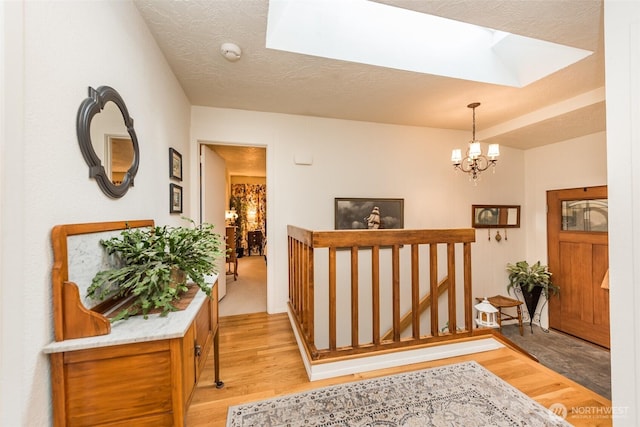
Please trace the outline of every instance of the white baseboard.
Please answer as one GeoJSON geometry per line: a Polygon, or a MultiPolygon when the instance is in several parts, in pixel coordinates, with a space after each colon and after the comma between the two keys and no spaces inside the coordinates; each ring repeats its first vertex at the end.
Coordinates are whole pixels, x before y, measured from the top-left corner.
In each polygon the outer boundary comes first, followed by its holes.
{"type": "Polygon", "coordinates": [[[391,353],[361,357],[342,361],[312,364],[308,358],[290,311],[288,311],[289,316],[299,349],[310,381],[314,381],[329,378],[345,375],[393,367],[440,359],[499,349],[505,346],[492,337],[456,343],[444,343],[440,345],[415,349],[401,350],[391,353]]]}

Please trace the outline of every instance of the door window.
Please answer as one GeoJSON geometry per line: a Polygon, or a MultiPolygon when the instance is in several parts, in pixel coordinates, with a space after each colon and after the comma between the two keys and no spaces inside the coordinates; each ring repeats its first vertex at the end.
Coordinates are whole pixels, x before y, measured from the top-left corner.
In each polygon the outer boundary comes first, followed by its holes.
{"type": "Polygon", "coordinates": [[[592,199],[590,200],[568,200],[562,201],[562,231],[608,232],[608,199],[592,199]]]}

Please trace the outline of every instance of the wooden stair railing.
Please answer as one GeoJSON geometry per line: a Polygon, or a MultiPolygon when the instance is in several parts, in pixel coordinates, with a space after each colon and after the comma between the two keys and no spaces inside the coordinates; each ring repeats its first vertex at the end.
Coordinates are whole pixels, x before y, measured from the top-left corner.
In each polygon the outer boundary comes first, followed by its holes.
{"type": "MultiPolygon", "coordinates": [[[[407,329],[408,327],[412,325],[413,313],[411,309],[400,319],[400,329],[399,327],[401,333],[407,329]]],[[[431,294],[429,293],[420,300],[418,312],[420,317],[431,305],[431,294]]],[[[438,285],[438,289],[437,293],[439,298],[448,288],[449,284],[448,277],[445,277],[438,285]]],[[[393,335],[393,329],[389,329],[382,337],[381,340],[383,341],[392,339],[393,335]]]]}
{"type": "Polygon", "coordinates": [[[475,229],[419,230],[344,230],[314,231],[288,225],[289,270],[289,306],[291,317],[309,359],[313,361],[330,360],[446,342],[474,336],[473,323],[473,301],[471,281],[471,245],[475,240],[475,229]],[[421,331],[421,314],[427,307],[431,307],[427,330],[421,331]],[[321,259],[326,253],[326,270],[319,272],[315,260],[321,259]],[[381,323],[391,322],[391,331],[381,335],[381,323]],[[428,296],[420,298],[420,284],[428,284],[428,296]],[[399,308],[410,302],[411,312],[402,316],[399,308]],[[412,336],[402,338],[400,332],[412,325],[412,336]],[[437,296],[442,295],[447,290],[447,299],[440,305],[437,296]],[[448,331],[439,330],[440,321],[448,324],[448,331]],[[367,263],[369,271],[361,270],[360,259],[367,263]],[[438,266],[444,266],[443,272],[438,271],[438,266]],[[438,276],[447,276],[439,282],[438,276]],[[362,301],[369,301],[365,307],[362,301]]]}

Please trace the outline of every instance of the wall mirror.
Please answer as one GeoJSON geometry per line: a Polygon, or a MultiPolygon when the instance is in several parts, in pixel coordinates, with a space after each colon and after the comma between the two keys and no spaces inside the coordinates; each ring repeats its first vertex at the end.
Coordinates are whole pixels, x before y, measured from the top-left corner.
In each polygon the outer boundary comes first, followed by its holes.
{"type": "Polygon", "coordinates": [[[89,167],[89,176],[95,178],[101,190],[111,198],[121,198],[133,184],[139,163],[139,150],[137,138],[133,125],[133,120],[130,116],[123,100],[115,89],[107,86],[102,86],[96,89],[89,87],[89,96],[81,103],[77,117],[77,134],[79,143],[83,156],[89,167]]]}
{"type": "Polygon", "coordinates": [[[472,205],[472,228],[520,228],[520,205],[472,205]]]}

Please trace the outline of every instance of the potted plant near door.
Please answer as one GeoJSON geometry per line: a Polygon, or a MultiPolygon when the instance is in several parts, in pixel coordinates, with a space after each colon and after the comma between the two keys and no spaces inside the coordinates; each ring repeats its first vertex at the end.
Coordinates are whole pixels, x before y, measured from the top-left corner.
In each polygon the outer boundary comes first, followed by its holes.
{"type": "Polygon", "coordinates": [[[531,265],[526,261],[520,261],[513,264],[507,264],[507,270],[509,273],[509,283],[507,286],[507,290],[510,295],[512,291],[516,296],[518,291],[522,293],[525,304],[529,313],[530,325],[532,328],[532,320],[541,295],[548,299],[559,292],[559,287],[553,284],[551,280],[552,273],[548,270],[548,266],[544,265],[539,261],[531,265]]]}

